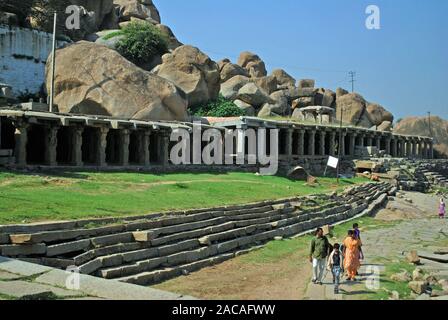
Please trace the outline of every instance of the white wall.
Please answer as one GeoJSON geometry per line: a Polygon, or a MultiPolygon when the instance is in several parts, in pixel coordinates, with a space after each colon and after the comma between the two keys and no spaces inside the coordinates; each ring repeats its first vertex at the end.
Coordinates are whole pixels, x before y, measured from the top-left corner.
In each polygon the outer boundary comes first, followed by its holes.
{"type": "MultiPolygon", "coordinates": [[[[0,25],[0,83],[5,83],[12,86],[13,94],[17,96],[21,93],[25,93],[27,90],[31,93],[38,93],[45,80],[45,64],[52,47],[52,35],[47,33],[29,29],[0,25]]],[[[62,42],[57,44],[62,46],[62,42]]]]}

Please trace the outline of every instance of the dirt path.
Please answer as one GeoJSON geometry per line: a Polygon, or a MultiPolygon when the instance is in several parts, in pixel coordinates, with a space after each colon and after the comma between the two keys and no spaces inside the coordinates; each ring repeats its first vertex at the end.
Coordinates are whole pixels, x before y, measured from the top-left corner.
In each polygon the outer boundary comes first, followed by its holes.
{"type": "Polygon", "coordinates": [[[371,286],[374,272],[384,272],[385,266],[379,261],[398,261],[404,258],[403,252],[414,250],[428,251],[428,247],[443,247],[447,240],[448,230],[448,221],[437,219],[437,209],[438,200],[435,196],[417,193],[403,193],[407,200],[399,199],[389,203],[386,209],[380,211],[377,215],[377,219],[400,220],[397,224],[391,227],[375,229],[362,233],[363,248],[366,258],[360,271],[360,275],[357,282],[347,282],[343,279],[341,287],[341,294],[335,296],[331,274],[327,275],[322,286],[309,284],[306,293],[306,298],[315,300],[334,299],[339,300],[362,299],[367,295],[378,289],[371,286]]]}
{"type": "Polygon", "coordinates": [[[302,250],[281,258],[274,263],[266,263],[248,260],[246,256],[241,256],[218,265],[204,269],[186,276],[168,281],[155,287],[160,289],[169,290],[173,292],[188,294],[202,299],[212,300],[217,299],[254,300],[272,300],[279,299],[292,300],[303,299],[308,280],[311,276],[311,271],[307,262],[302,258],[305,254],[302,250]]]}
{"type": "MultiPolygon", "coordinates": [[[[366,281],[371,275],[372,271],[384,271],[385,266],[378,264],[378,260],[386,259],[391,260],[402,258],[403,251],[412,249],[419,250],[430,244],[437,246],[438,242],[447,240],[448,230],[448,221],[442,222],[435,218],[438,199],[434,196],[417,193],[403,193],[403,198],[396,198],[396,201],[390,201],[386,209],[381,210],[377,215],[376,219],[394,221],[393,226],[370,228],[362,234],[366,259],[360,272],[359,283],[342,283],[341,288],[342,295],[334,295],[331,275],[327,274],[325,284],[321,286],[311,284],[311,268],[306,258],[309,243],[304,238],[302,242],[292,243],[286,254],[278,254],[275,259],[269,258],[263,261],[263,255],[256,252],[245,256],[241,256],[213,267],[206,268],[197,272],[165,282],[155,287],[174,292],[191,295],[203,299],[265,299],[269,300],[282,299],[289,300],[312,299],[360,299],[367,293],[371,293],[370,289],[366,288],[366,281]]],[[[271,248],[272,251],[283,249],[279,246],[271,248]]],[[[332,239],[331,242],[340,241],[340,239],[332,239]]]]}

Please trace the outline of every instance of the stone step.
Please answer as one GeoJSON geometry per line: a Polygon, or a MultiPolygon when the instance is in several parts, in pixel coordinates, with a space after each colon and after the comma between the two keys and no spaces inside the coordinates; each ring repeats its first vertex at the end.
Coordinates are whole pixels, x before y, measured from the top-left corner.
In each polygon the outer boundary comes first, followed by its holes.
{"type": "MultiPolygon", "coordinates": [[[[162,266],[176,266],[178,263],[196,261],[200,257],[218,254],[225,254],[236,249],[273,239],[278,235],[285,236],[289,236],[297,234],[305,230],[311,230],[316,227],[345,219],[357,214],[367,207],[366,203],[365,205],[359,207],[350,209],[345,212],[338,213],[322,218],[316,218],[309,221],[293,224],[291,220],[288,222],[291,224],[277,229],[256,233],[252,235],[237,234],[237,238],[192,251],[183,252],[179,252],[170,256],[157,258],[142,261],[138,261],[134,264],[122,266],[114,268],[108,268],[100,270],[100,276],[107,278],[114,278],[132,275],[134,273],[145,272],[149,269],[153,269],[162,266]]],[[[270,225],[271,229],[274,226],[270,225]]]]}
{"type": "MultiPolygon", "coordinates": [[[[195,271],[207,266],[215,264],[234,257],[238,253],[232,252],[228,252],[236,249],[242,246],[246,246],[252,243],[269,240],[280,234],[293,235],[305,230],[305,226],[301,228],[300,224],[296,224],[287,227],[233,240],[223,243],[200,249],[201,252],[184,252],[170,258],[144,261],[139,262],[134,265],[111,269],[106,269],[101,271],[101,275],[106,278],[117,278],[118,281],[127,282],[142,285],[147,285],[152,284],[187,273],[195,271]],[[176,266],[170,264],[182,261],[188,262],[202,255],[212,254],[217,252],[217,256],[208,257],[176,266]],[[166,265],[164,269],[160,270],[146,271],[145,268],[155,268],[166,265]],[[131,274],[136,272],[138,274],[131,274]]],[[[319,218],[302,224],[308,227],[312,228],[330,220],[346,219],[356,215],[367,208],[367,204],[358,208],[352,209],[348,212],[341,214],[341,213],[325,218],[319,218]]]]}

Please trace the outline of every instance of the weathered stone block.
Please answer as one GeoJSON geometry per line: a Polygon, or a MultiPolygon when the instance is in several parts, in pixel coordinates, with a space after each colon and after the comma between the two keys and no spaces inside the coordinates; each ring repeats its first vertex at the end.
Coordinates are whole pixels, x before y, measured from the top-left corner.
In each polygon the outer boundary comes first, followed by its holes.
{"type": "Polygon", "coordinates": [[[4,245],[0,246],[1,254],[6,256],[33,255],[43,255],[47,252],[46,251],[47,248],[45,244],[26,244],[22,245],[4,245]]]}
{"type": "Polygon", "coordinates": [[[133,235],[130,231],[126,233],[118,234],[104,236],[93,238],[91,240],[92,244],[96,247],[101,247],[122,243],[128,243],[133,241],[134,239],[133,235]]]}
{"type": "Polygon", "coordinates": [[[133,232],[134,241],[139,242],[148,242],[158,237],[159,233],[154,231],[135,231],[137,232],[133,232]]]}
{"type": "Polygon", "coordinates": [[[88,249],[90,247],[91,243],[89,239],[85,239],[83,240],[82,240],[66,243],[48,246],[47,249],[47,256],[51,257],[68,253],[80,251],[88,249]]]}
{"type": "Polygon", "coordinates": [[[158,254],[158,249],[156,248],[148,248],[150,249],[145,249],[131,252],[127,252],[122,254],[123,260],[125,262],[137,261],[152,258],[157,256],[158,254]]]}
{"type": "Polygon", "coordinates": [[[93,273],[102,267],[102,258],[97,258],[80,266],[79,267],[79,272],[83,274],[91,274],[93,273]]]}

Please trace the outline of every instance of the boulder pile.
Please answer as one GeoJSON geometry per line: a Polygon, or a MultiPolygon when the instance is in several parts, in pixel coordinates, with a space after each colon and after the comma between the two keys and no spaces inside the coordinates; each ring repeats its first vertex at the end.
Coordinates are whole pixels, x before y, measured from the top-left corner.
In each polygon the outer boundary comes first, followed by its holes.
{"type": "MultiPolygon", "coordinates": [[[[162,78],[170,83],[170,88],[155,94],[156,85],[147,92],[141,91],[142,97],[125,107],[115,108],[110,105],[125,102],[126,98],[119,98],[114,94],[108,99],[109,92],[105,91],[105,85],[99,85],[93,90],[95,96],[88,91],[90,98],[82,97],[75,98],[74,93],[84,92],[84,85],[90,87],[93,83],[78,85],[74,79],[64,79],[62,73],[58,74],[58,94],[57,101],[61,110],[74,112],[81,111],[88,113],[99,112],[121,117],[135,117],[144,118],[157,116],[151,120],[180,119],[187,119],[180,105],[186,103],[188,107],[206,104],[217,99],[220,94],[240,108],[248,116],[271,117],[290,117],[296,120],[313,120],[305,118],[305,108],[314,107],[325,107],[315,110],[327,110],[326,115],[332,119],[341,117],[346,124],[386,131],[392,131],[393,115],[380,105],[369,102],[357,93],[351,93],[341,88],[334,90],[317,87],[314,79],[296,79],[283,69],[275,69],[269,73],[264,60],[255,53],[247,51],[241,53],[236,61],[225,59],[215,62],[198,48],[190,45],[183,45],[177,38],[169,26],[164,25],[159,11],[152,0],[103,0],[99,1],[77,0],[61,0],[58,5],[70,4],[77,7],[81,15],[81,29],[68,34],[75,42],[75,49],[63,50],[62,65],[66,74],[89,73],[95,73],[97,83],[118,83],[129,86],[129,92],[141,86],[143,78],[148,77],[144,70],[152,72],[150,77],[160,83],[162,78]],[[144,65],[130,65],[114,53],[117,44],[124,36],[120,31],[132,22],[148,23],[158,29],[168,40],[169,54],[158,53],[151,61],[145,61],[144,65]],[[80,48],[88,47],[85,43],[78,45],[77,41],[83,40],[96,43],[96,47],[89,46],[97,59],[104,59],[106,69],[116,64],[113,69],[121,70],[130,67],[129,74],[139,74],[136,78],[129,77],[122,83],[121,75],[108,73],[101,75],[89,68],[95,63],[83,52],[80,66],[68,63],[69,60],[78,61],[80,56],[68,56],[69,53],[79,55],[80,48]],[[164,97],[174,92],[179,98],[174,99],[177,106],[167,114],[163,112],[132,113],[142,108],[146,110],[149,96],[158,96],[152,105],[164,105],[156,110],[167,110],[164,108],[174,102],[160,102],[160,96],[164,97]]],[[[0,22],[16,25],[27,19],[17,14],[24,11],[16,4],[11,6],[11,10],[1,13],[0,22]]],[[[31,18],[30,25],[34,26],[31,18]]]]}

